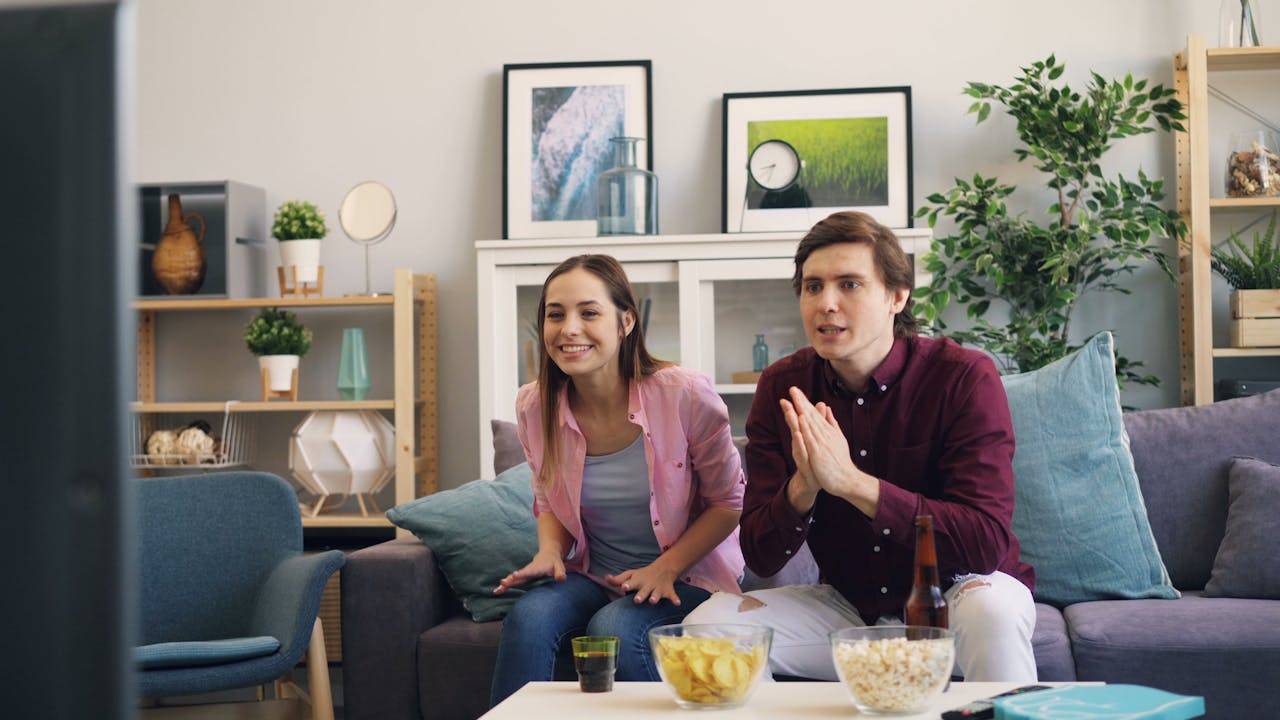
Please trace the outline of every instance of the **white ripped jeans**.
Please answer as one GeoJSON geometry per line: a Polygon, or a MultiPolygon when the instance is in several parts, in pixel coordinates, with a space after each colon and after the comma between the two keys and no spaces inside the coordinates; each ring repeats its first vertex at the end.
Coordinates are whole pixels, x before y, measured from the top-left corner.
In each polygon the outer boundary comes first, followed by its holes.
{"type": "MultiPolygon", "coordinates": [[[[770,662],[771,673],[833,681],[837,679],[827,635],[834,630],[867,625],[855,608],[830,585],[792,585],[740,594],[717,592],[687,615],[683,623],[745,623],[771,627],[774,631],[770,662]]],[[[956,665],[966,680],[1033,683],[1038,677],[1031,643],[1037,615],[1031,593],[1022,583],[1001,571],[988,575],[972,574],[958,577],[946,594],[950,628],[956,632],[956,665]]],[[[880,617],[875,624],[901,624],[901,618],[880,617]]]]}

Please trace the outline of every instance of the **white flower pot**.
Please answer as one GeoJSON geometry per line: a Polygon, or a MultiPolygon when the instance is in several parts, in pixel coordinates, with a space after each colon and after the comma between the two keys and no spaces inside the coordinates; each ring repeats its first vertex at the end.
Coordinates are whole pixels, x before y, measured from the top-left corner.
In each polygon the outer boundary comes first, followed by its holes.
{"type": "Polygon", "coordinates": [[[299,367],[299,355],[272,355],[259,357],[260,368],[265,368],[268,372],[269,386],[272,391],[286,392],[292,389],[292,372],[299,367]]]}
{"type": "Polygon", "coordinates": [[[312,283],[317,282],[320,262],[321,239],[298,239],[294,240],[279,241],[282,264],[288,273],[288,267],[296,267],[296,281],[300,283],[312,283]]]}

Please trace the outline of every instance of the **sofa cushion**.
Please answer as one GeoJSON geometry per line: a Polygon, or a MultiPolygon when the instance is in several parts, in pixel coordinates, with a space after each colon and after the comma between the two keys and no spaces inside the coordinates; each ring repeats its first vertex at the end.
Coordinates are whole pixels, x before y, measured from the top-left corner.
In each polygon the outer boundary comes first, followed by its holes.
{"type": "MultiPolygon", "coordinates": [[[[461,613],[422,633],[418,640],[418,677],[420,710],[423,720],[437,720],[479,717],[488,711],[491,686],[503,622],[498,621],[478,623],[461,613]]],[[[566,643],[557,659],[555,680],[576,680],[571,651],[566,643]]]]}
{"type": "Polygon", "coordinates": [[[523,448],[518,437],[516,423],[493,419],[490,424],[493,438],[494,464],[494,476],[500,475],[509,469],[526,461],[523,448]]]}
{"type": "Polygon", "coordinates": [[[134,647],[134,663],[142,670],[164,668],[193,667],[215,665],[271,655],[279,650],[281,644],[277,638],[269,636],[258,636],[201,641],[190,641],[158,643],[134,647]]]}
{"type": "Polygon", "coordinates": [[[1150,528],[1125,434],[1116,380],[1112,337],[1103,331],[1069,355],[1035,371],[1003,377],[1017,443],[1013,462],[1016,498],[1012,527],[1021,544],[1022,558],[1036,569],[1035,599],[1060,607],[1074,602],[1113,598],[1176,598],[1150,528]]]}
{"type": "Polygon", "coordinates": [[[1217,553],[1209,582],[1203,594],[1212,597],[1230,597],[1280,600],[1280,564],[1271,545],[1280,533],[1280,466],[1249,458],[1235,458],[1229,472],[1229,506],[1225,535],[1217,553]]]}
{"type": "Polygon", "coordinates": [[[1059,682],[1073,681],[1077,678],[1065,621],[1060,610],[1044,603],[1035,603],[1037,618],[1033,634],[1032,643],[1038,674],[1038,681],[1059,682]]]}
{"type": "Polygon", "coordinates": [[[529,464],[523,463],[490,480],[477,480],[457,488],[416,499],[391,509],[386,515],[396,525],[411,531],[432,550],[452,590],[475,620],[481,622],[502,618],[515,601],[538,583],[511,589],[499,597],[492,594],[499,580],[528,562],[537,550],[536,522],[532,512],[533,497],[529,464]]]}
{"type": "Polygon", "coordinates": [[[1134,460],[1153,532],[1175,586],[1184,589],[1201,589],[1207,583],[1219,544],[1224,536],[1228,503],[1228,469],[1233,456],[1253,457],[1280,464],[1280,390],[1261,395],[1231,400],[1203,406],[1175,408],[1130,413],[1124,418],[1134,460]]]}
{"type": "Polygon", "coordinates": [[[1205,696],[1209,717],[1258,717],[1257,699],[1271,696],[1280,684],[1280,601],[1206,597],[1190,591],[1179,600],[1134,600],[1089,602],[1073,605],[1064,610],[1079,680],[1148,685],[1176,693],[1205,696]]]}

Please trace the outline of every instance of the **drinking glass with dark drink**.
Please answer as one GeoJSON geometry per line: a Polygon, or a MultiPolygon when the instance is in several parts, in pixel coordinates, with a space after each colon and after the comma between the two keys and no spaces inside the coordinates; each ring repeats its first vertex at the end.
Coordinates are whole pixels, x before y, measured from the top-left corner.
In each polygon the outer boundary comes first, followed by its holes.
{"type": "Polygon", "coordinates": [[[607,692],[612,691],[617,664],[618,638],[614,636],[584,636],[571,639],[575,666],[579,679],[581,691],[590,693],[607,692]]]}

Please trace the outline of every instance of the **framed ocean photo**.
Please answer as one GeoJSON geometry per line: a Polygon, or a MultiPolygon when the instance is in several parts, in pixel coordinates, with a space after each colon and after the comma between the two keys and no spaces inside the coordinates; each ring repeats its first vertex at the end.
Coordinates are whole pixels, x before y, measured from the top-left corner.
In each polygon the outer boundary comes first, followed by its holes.
{"type": "Polygon", "coordinates": [[[651,61],[644,60],[629,61],[516,64],[504,65],[503,160],[503,239],[523,239],[581,237],[596,235],[596,179],[615,165],[613,138],[625,136],[643,139],[636,165],[652,171],[652,108],[651,61]]]}
{"type": "Polygon", "coordinates": [[[767,232],[805,230],[835,211],[850,210],[864,211],[891,228],[912,227],[912,169],[911,100],[909,87],[741,93],[725,93],[722,110],[722,232],[767,232]]]}

